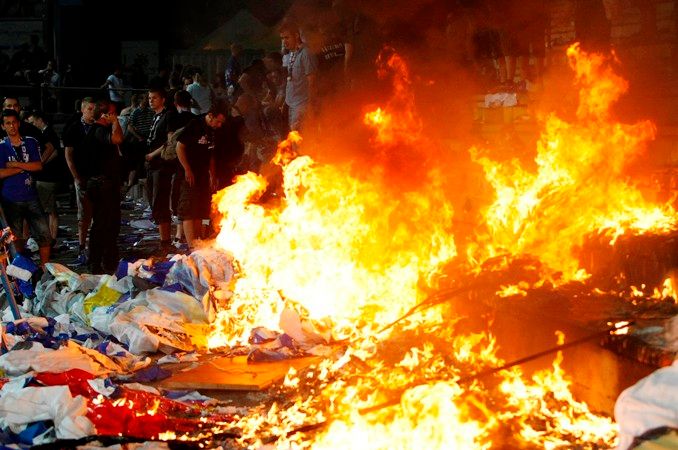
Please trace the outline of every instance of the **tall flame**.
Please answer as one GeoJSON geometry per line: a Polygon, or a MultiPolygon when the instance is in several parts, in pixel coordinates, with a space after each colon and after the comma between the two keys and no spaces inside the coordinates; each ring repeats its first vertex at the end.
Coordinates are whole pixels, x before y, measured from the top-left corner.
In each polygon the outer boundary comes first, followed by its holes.
{"type": "Polygon", "coordinates": [[[612,244],[619,235],[629,232],[668,230],[675,224],[674,213],[670,207],[654,206],[644,199],[640,191],[627,181],[624,172],[630,162],[643,151],[647,142],[654,138],[656,129],[649,120],[630,125],[615,122],[610,119],[610,106],[627,90],[627,83],[613,72],[605,58],[596,54],[587,54],[575,44],[568,49],[569,62],[576,75],[576,83],[580,90],[580,101],[575,123],[569,123],[553,114],[549,115],[537,145],[536,172],[526,170],[517,159],[505,164],[494,161],[477,148],[472,149],[473,158],[483,166],[487,178],[496,192],[496,199],[485,211],[487,231],[480,239],[474,258],[482,260],[503,252],[534,255],[554,271],[562,271],[566,280],[581,277],[577,251],[588,234],[599,232],[607,234],[612,244]]]}
{"type": "MultiPolygon", "coordinates": [[[[230,336],[213,341],[212,345],[246,343],[247,333],[257,325],[277,329],[279,316],[286,303],[292,303],[315,320],[331,319],[335,337],[345,337],[364,327],[374,328],[394,320],[414,305],[418,297],[418,286],[422,278],[455,255],[454,241],[448,233],[453,212],[436,187],[440,184],[433,172],[425,192],[409,192],[393,197],[380,179],[361,180],[350,176],[347,168],[317,165],[309,156],[301,156],[282,166],[285,198],[277,209],[257,203],[267,186],[266,179],[252,173],[239,177],[235,183],[217,196],[219,210],[223,216],[216,244],[232,252],[241,269],[229,307],[220,312],[220,323],[228,328],[230,336]]],[[[291,135],[279,148],[287,149],[300,143],[298,135],[291,135]]]]}
{"type": "MultiPolygon", "coordinates": [[[[210,345],[233,345],[245,342],[251,329],[262,326],[277,330],[282,309],[291,307],[348,347],[339,361],[328,360],[302,374],[289,373],[279,401],[239,421],[243,444],[261,446],[265,437],[275,436],[279,448],[338,448],[359,446],[373,448],[523,448],[531,444],[541,448],[597,442],[611,446],[616,438],[611,421],[591,414],[587,406],[572,399],[559,356],[551,369],[526,380],[518,369],[494,373],[499,383],[472,376],[504,364],[496,355],[494,338],[483,334],[457,335],[453,320],[442,321],[441,309],[419,317],[419,326],[404,326],[395,334],[376,333],[421,301],[421,289],[439,265],[456,256],[451,229],[452,210],[442,194],[440,173],[431,170],[416,189],[392,190],[384,171],[376,170],[360,177],[351,175],[351,166],[321,165],[302,155],[302,137],[293,133],[280,146],[275,161],[281,168],[284,196],[265,202],[268,183],[264,177],[249,172],[214,198],[222,217],[217,244],[232,253],[239,267],[232,296],[219,312],[218,329],[211,337],[210,345]],[[307,424],[323,425],[311,436],[299,430],[307,424]]],[[[626,125],[609,122],[609,106],[626,88],[625,82],[606,69],[602,57],[585,55],[576,45],[567,52],[583,93],[576,124],[550,116],[537,148],[537,172],[529,172],[516,161],[504,166],[474,150],[475,158],[483,167],[498,197],[486,210],[487,233],[480,238],[473,256],[480,261],[501,252],[526,253],[538,256],[551,268],[572,277],[579,273],[575,249],[589,232],[610,228],[610,239],[653,211],[634,188],[621,180],[626,160],[639,153],[643,144],[654,136],[654,126],[648,122],[626,125]]],[[[394,95],[390,102],[364,115],[364,123],[374,130],[373,143],[385,165],[395,154],[426,145],[421,122],[415,112],[407,65],[391,48],[380,57],[381,70],[392,75],[394,95]]],[[[660,218],[668,218],[667,212],[656,208],[660,218]]]]}

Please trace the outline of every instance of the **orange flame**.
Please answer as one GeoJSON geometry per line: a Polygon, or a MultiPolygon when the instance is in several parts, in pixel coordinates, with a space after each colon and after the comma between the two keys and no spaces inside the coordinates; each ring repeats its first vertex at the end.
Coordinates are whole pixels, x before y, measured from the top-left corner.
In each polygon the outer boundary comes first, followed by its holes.
{"type": "Polygon", "coordinates": [[[393,95],[384,108],[379,107],[373,111],[366,113],[364,117],[364,123],[377,131],[376,144],[412,143],[420,139],[423,126],[421,120],[416,114],[414,98],[411,88],[409,69],[404,60],[397,54],[393,48],[387,47],[380,53],[377,63],[379,69],[378,74],[381,79],[391,76],[392,80],[393,95]]]}
{"type": "MultiPolygon", "coordinates": [[[[385,361],[379,350],[387,335],[376,331],[399,317],[418,302],[431,272],[457,254],[450,231],[452,212],[441,191],[440,174],[431,171],[419,189],[393,195],[378,174],[362,179],[351,176],[349,168],[320,165],[301,153],[299,136],[290,135],[280,148],[276,162],[282,166],[284,197],[275,207],[259,203],[268,181],[250,172],[215,197],[222,219],[217,244],[232,253],[238,269],[232,296],[222,307],[209,345],[232,345],[245,342],[251,329],[258,325],[277,330],[282,310],[292,307],[317,328],[349,346],[338,361],[327,360],[303,375],[291,371],[282,386],[289,390],[289,401],[249,415],[238,422],[246,445],[261,446],[264,432],[278,437],[277,448],[441,448],[477,449],[494,447],[496,436],[509,435],[507,449],[531,445],[550,449],[571,442],[615,442],[613,422],[590,413],[586,405],[573,400],[558,357],[552,369],[525,381],[518,370],[504,371],[498,391],[477,379],[462,385],[462,375],[481,373],[488,367],[502,367],[493,338],[484,334],[454,335],[454,326],[441,320],[441,311],[432,309],[418,318],[445,347],[440,349],[425,336],[395,361],[385,361]],[[310,436],[293,430],[327,420],[327,427],[310,436]],[[387,406],[362,414],[359,410],[386,402],[387,406]],[[303,390],[309,384],[313,386],[311,396],[303,390]],[[532,426],[537,419],[544,429],[532,426]]],[[[585,234],[610,224],[614,212],[622,210],[625,221],[636,206],[646,206],[637,191],[618,180],[625,159],[614,155],[610,146],[630,157],[655,133],[649,122],[631,126],[607,123],[606,108],[622,91],[613,80],[609,87],[588,89],[600,99],[581,109],[585,124],[569,124],[552,115],[539,144],[536,175],[524,170],[517,162],[505,167],[475,152],[498,196],[486,211],[488,233],[480,239],[474,255],[478,261],[503,251],[540,255],[548,266],[572,276],[580,274],[574,250],[585,234]],[[623,199],[609,198],[603,194],[621,189],[623,199]],[[587,120],[596,117],[595,127],[587,120]]],[[[393,75],[394,97],[387,105],[366,114],[363,121],[376,132],[373,144],[385,155],[405,146],[428,145],[422,137],[422,123],[415,113],[408,68],[397,54],[387,51],[381,59],[387,72],[393,75]]],[[[579,83],[594,83],[596,64],[582,64],[579,83]]],[[[574,67],[585,55],[575,47],[570,60],[574,67]]],[[[506,294],[529,287],[520,284],[503,289],[506,294]]]]}
{"type": "Polygon", "coordinates": [[[612,244],[623,233],[668,230],[675,226],[675,213],[669,206],[654,206],[644,199],[638,189],[624,179],[624,170],[632,159],[643,151],[645,144],[655,136],[655,127],[649,120],[630,125],[610,121],[609,108],[627,88],[626,82],[614,74],[602,56],[585,54],[576,44],[567,49],[570,65],[576,73],[576,81],[580,89],[580,105],[577,111],[577,123],[568,123],[551,113],[537,145],[536,172],[527,171],[517,159],[505,164],[491,160],[481,149],[472,148],[472,157],[483,166],[486,176],[496,193],[496,200],[485,211],[487,231],[479,240],[479,246],[471,249],[473,260],[482,260],[501,253],[534,254],[552,270],[562,272],[565,280],[580,279],[585,275],[579,267],[577,251],[586,236],[594,232],[601,232],[608,235],[612,244]]]}
{"type": "MultiPolygon", "coordinates": [[[[277,329],[281,311],[290,304],[313,319],[323,321],[330,318],[335,338],[353,335],[362,327],[374,328],[395,319],[416,302],[422,274],[428,274],[455,255],[454,242],[449,234],[452,212],[442,195],[434,191],[405,193],[399,198],[390,198],[379,179],[361,181],[350,176],[344,168],[316,165],[309,156],[300,156],[283,165],[285,199],[279,208],[268,208],[256,202],[267,187],[266,179],[252,173],[239,177],[235,183],[217,195],[218,209],[223,216],[217,245],[232,252],[241,269],[230,304],[220,312],[218,323],[225,332],[212,334],[210,346],[246,342],[248,333],[257,325],[277,329]]],[[[291,135],[279,148],[289,148],[300,141],[298,135],[291,135]]],[[[438,186],[437,174],[432,174],[428,186],[438,186]]]]}

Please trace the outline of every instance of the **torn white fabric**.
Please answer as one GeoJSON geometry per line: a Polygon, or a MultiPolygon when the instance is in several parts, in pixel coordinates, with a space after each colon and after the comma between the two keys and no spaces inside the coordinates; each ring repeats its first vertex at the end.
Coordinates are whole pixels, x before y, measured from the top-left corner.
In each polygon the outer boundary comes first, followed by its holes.
{"type": "Polygon", "coordinates": [[[323,331],[318,329],[317,324],[307,320],[302,320],[296,311],[290,308],[285,308],[281,314],[279,325],[282,330],[291,337],[304,348],[310,348],[320,344],[325,344],[329,342],[331,337],[329,329],[323,331]]]}
{"type": "Polygon", "coordinates": [[[195,298],[182,292],[171,292],[156,288],[146,291],[146,300],[150,309],[156,312],[177,318],[180,322],[203,323],[207,323],[207,318],[202,304],[195,298]]]}
{"type": "Polygon", "coordinates": [[[11,264],[7,266],[6,271],[7,275],[17,278],[24,281],[29,281],[32,276],[32,272],[26,269],[11,264]]]}
{"type": "Polygon", "coordinates": [[[620,441],[618,449],[623,450],[628,449],[634,438],[652,429],[665,426],[678,428],[678,359],[676,359],[671,366],[661,368],[636,383],[622,392],[616,401],[614,415],[620,429],[620,441]]]}
{"type": "Polygon", "coordinates": [[[60,373],[72,369],[80,369],[98,376],[108,374],[112,372],[120,372],[120,368],[106,356],[96,351],[81,346],[72,341],[68,341],[67,345],[55,350],[45,348],[39,343],[34,343],[30,349],[20,350],[14,350],[0,356],[0,369],[10,376],[17,376],[31,371],[60,373]]]}
{"type": "Polygon", "coordinates": [[[79,439],[94,434],[96,430],[92,422],[86,417],[87,409],[87,400],[82,396],[72,397],[68,386],[51,386],[49,387],[28,387],[18,391],[4,393],[0,399],[0,421],[11,427],[28,424],[39,421],[50,420],[54,421],[57,439],[79,439]]]}

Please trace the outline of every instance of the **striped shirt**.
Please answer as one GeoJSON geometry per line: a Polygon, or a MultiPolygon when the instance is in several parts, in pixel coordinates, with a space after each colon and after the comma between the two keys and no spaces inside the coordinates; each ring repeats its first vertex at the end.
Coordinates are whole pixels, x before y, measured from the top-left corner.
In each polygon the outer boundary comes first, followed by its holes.
{"type": "Polygon", "coordinates": [[[152,109],[148,108],[141,108],[139,107],[134,110],[131,115],[129,123],[132,125],[139,135],[140,135],[145,139],[147,139],[154,120],[155,113],[152,109]]]}

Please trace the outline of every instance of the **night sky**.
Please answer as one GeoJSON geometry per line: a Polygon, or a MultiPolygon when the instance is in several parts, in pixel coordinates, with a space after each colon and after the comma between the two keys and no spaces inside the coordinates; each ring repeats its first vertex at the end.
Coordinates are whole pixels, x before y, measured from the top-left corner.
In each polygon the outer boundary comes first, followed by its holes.
{"type": "Polygon", "coordinates": [[[176,0],[118,0],[113,3],[96,0],[61,0],[53,13],[53,25],[61,64],[71,63],[83,78],[82,82],[90,84],[96,80],[101,80],[110,73],[113,66],[120,61],[120,41],[147,40],[159,40],[162,59],[166,58],[169,50],[190,48],[199,40],[225,22],[236,12],[244,7],[250,9],[262,22],[272,25],[279,21],[290,2],[285,0],[268,1],[262,0],[237,0],[233,1],[203,0],[180,1],[176,0]]]}

